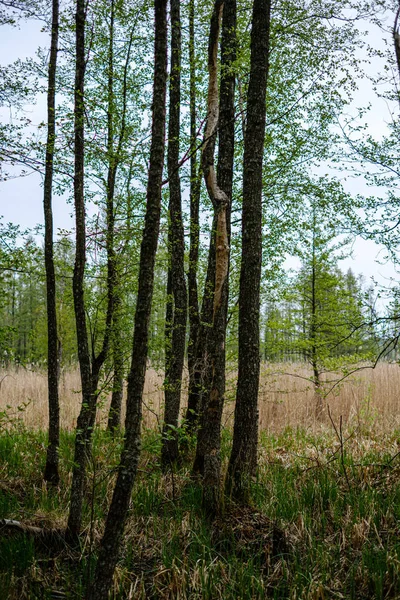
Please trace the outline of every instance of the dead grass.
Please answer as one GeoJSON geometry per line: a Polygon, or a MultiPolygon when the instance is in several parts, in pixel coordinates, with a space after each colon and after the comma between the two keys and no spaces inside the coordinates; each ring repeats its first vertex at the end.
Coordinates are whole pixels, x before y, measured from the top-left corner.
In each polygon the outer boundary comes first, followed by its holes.
{"type": "MultiPolygon", "coordinates": [[[[398,403],[400,395],[400,367],[396,364],[382,363],[374,369],[363,369],[348,377],[329,394],[326,401],[335,420],[342,416],[344,425],[390,432],[400,426],[400,413],[398,403]]],[[[315,416],[315,396],[312,384],[309,380],[311,373],[303,364],[266,364],[262,367],[260,391],[260,429],[268,433],[279,433],[286,427],[302,427],[314,431],[330,423],[326,411],[318,421],[315,416]]],[[[47,380],[45,372],[21,369],[0,370],[0,385],[1,411],[6,409],[10,415],[21,419],[29,429],[46,429],[48,416],[47,399],[47,380]]],[[[61,422],[65,429],[70,430],[75,427],[81,401],[79,370],[75,369],[62,372],[60,386],[61,422]]],[[[162,418],[163,400],[163,374],[149,367],[147,372],[144,395],[144,427],[157,427],[162,418]]],[[[236,373],[233,369],[228,376],[224,425],[229,426],[233,420],[236,373]]],[[[106,424],[110,397],[105,391],[100,398],[97,424],[106,424]]],[[[329,376],[332,381],[336,378],[329,376]]]]}
{"type": "MultiPolygon", "coordinates": [[[[46,430],[48,421],[47,374],[43,371],[20,369],[0,370],[0,410],[6,410],[11,417],[19,417],[28,428],[46,430]]],[[[74,429],[80,408],[81,398],[80,390],[81,386],[79,373],[78,369],[62,371],[59,390],[61,419],[62,427],[68,430],[74,429]]],[[[144,396],[144,425],[149,428],[155,425],[161,414],[163,396],[162,387],[164,377],[153,369],[147,369],[144,396]]],[[[110,400],[110,394],[105,391],[100,395],[99,408],[96,421],[98,425],[106,424],[110,400]]]]}
{"type": "MultiPolygon", "coordinates": [[[[316,401],[314,387],[310,381],[311,371],[303,365],[295,364],[273,365],[264,365],[262,370],[260,392],[260,429],[269,432],[279,432],[287,426],[309,428],[313,430],[330,423],[328,415],[328,407],[336,423],[342,415],[343,425],[390,432],[400,426],[399,398],[400,394],[400,368],[398,364],[382,363],[374,369],[364,368],[347,377],[329,393],[324,401],[324,411],[319,420],[315,417],[316,401]]],[[[325,378],[324,391],[330,390],[341,377],[341,374],[326,374],[325,378]]]]}

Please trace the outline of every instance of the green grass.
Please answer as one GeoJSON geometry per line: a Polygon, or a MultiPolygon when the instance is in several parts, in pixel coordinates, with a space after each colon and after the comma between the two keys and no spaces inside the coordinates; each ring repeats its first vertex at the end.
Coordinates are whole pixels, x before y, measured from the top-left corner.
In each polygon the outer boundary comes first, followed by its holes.
{"type": "MultiPolygon", "coordinates": [[[[159,440],[153,432],[146,432],[142,458],[112,595],[115,600],[127,598],[250,599],[314,599],[342,598],[351,600],[400,598],[400,459],[394,458],[400,435],[395,432],[383,439],[365,433],[362,438],[354,431],[342,449],[333,434],[314,436],[304,431],[287,429],[278,437],[261,436],[259,475],[253,486],[252,506],[241,508],[227,504],[224,512],[213,525],[204,518],[201,505],[201,487],[190,477],[190,464],[184,465],[173,474],[162,475],[158,459],[159,440]]],[[[113,441],[105,432],[95,431],[94,452],[89,468],[82,551],[75,552],[65,548],[47,547],[22,534],[0,532],[0,599],[51,598],[53,589],[65,592],[67,598],[84,598],[86,586],[93,572],[96,551],[113,485],[121,440],[113,441]],[[93,490],[95,500],[94,511],[90,507],[93,490]]],[[[45,458],[46,436],[19,428],[0,436],[0,518],[15,519],[38,526],[64,528],[66,520],[73,451],[73,435],[63,432],[60,451],[61,483],[58,490],[46,489],[41,480],[45,458]]],[[[224,461],[229,456],[230,434],[224,431],[223,446],[224,461]]]]}

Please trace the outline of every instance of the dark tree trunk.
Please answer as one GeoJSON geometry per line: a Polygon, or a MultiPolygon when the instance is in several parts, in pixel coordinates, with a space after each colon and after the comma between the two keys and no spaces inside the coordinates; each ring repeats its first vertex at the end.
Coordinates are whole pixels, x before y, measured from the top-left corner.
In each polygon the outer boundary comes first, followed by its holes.
{"type": "MultiPolygon", "coordinates": [[[[203,504],[209,515],[213,516],[219,511],[220,505],[221,464],[220,449],[221,422],[225,391],[225,343],[228,302],[230,219],[233,176],[234,146],[234,110],[235,78],[234,69],[236,33],[236,0],[228,0],[224,2],[221,49],[221,79],[219,105],[217,96],[213,105],[209,102],[209,116],[212,120],[212,111],[216,110],[217,120],[210,125],[219,129],[218,178],[214,172],[214,152],[211,128],[208,120],[205,136],[210,137],[203,150],[202,165],[208,192],[214,206],[215,238],[215,276],[212,325],[208,334],[208,348],[210,367],[209,387],[202,413],[196,459],[203,467],[204,476],[203,487],[203,504]]],[[[218,43],[218,37],[210,42],[210,55],[209,59],[211,87],[217,83],[211,83],[216,65],[216,55],[211,46],[218,43]]],[[[210,89],[209,98],[214,95],[210,89]]]]}
{"type": "Polygon", "coordinates": [[[128,46],[123,77],[123,104],[121,125],[117,145],[114,149],[114,141],[115,133],[114,129],[115,95],[113,86],[114,74],[114,52],[113,48],[114,38],[114,2],[113,0],[110,30],[109,63],[108,94],[108,168],[107,191],[107,212],[108,226],[107,230],[108,236],[107,240],[108,258],[109,287],[110,291],[109,299],[113,308],[112,313],[112,337],[114,372],[113,377],[112,395],[108,419],[108,430],[113,434],[121,427],[121,418],[123,394],[124,367],[123,352],[121,336],[121,299],[118,290],[120,279],[118,271],[118,261],[114,246],[114,231],[115,227],[114,200],[117,173],[121,160],[121,153],[126,134],[127,90],[127,78],[134,32],[132,28],[128,46]]]}
{"type": "Polygon", "coordinates": [[[255,470],[257,462],[258,416],[258,398],[260,363],[260,335],[259,328],[260,306],[260,288],[262,257],[262,170],[266,115],[266,91],[269,62],[269,44],[271,0],[254,0],[252,19],[250,76],[247,101],[247,118],[244,145],[242,237],[242,254],[239,299],[239,353],[238,376],[234,426],[233,445],[228,468],[227,491],[237,499],[244,499],[248,492],[250,479],[255,470]]]}
{"type": "Polygon", "coordinates": [[[91,392],[91,366],[87,334],[84,295],[84,276],[86,257],[86,250],[84,188],[84,87],[85,65],[85,0],[77,0],[76,7],[76,62],[74,108],[74,136],[75,140],[74,191],[76,238],[76,250],[73,280],[73,294],[77,336],[78,356],[82,389],[82,407],[78,418],[75,442],[75,451],[69,516],[67,527],[67,537],[72,540],[76,540],[80,532],[87,447],[87,424],[88,418],[93,408],[93,400],[91,392]]]}
{"type": "Polygon", "coordinates": [[[45,469],[44,474],[44,481],[57,485],[59,481],[59,460],[58,456],[60,424],[59,410],[58,377],[59,370],[56,303],[56,288],[53,249],[52,183],[53,179],[53,163],[55,143],[55,100],[56,68],[58,48],[59,18],[59,0],[52,0],[52,18],[51,43],[48,74],[47,119],[48,125],[46,151],[46,160],[44,186],[45,253],[46,288],[48,338],[48,392],[49,414],[49,436],[45,469]]]}
{"type": "Polygon", "coordinates": [[[195,30],[194,25],[195,0],[190,0],[189,9],[189,58],[190,80],[190,142],[192,154],[190,168],[190,243],[188,277],[189,335],[188,348],[188,368],[189,372],[188,401],[186,416],[187,429],[189,433],[194,431],[198,422],[199,410],[199,403],[201,392],[199,374],[196,365],[200,327],[200,322],[197,277],[199,256],[199,235],[200,231],[199,214],[201,183],[201,172],[198,168],[197,154],[195,150],[197,143],[196,100],[195,30]]]}
{"type": "Polygon", "coordinates": [[[138,291],[136,307],[131,368],[128,379],[127,410],[124,447],[122,452],[115,489],[106,522],[105,530],[100,546],[94,581],[89,593],[89,600],[106,600],[111,586],[129,506],[140,454],[142,399],[145,377],[147,357],[149,328],[154,279],[154,269],[158,238],[161,207],[161,189],[164,158],[165,135],[167,66],[167,27],[166,0],[155,0],[155,44],[152,133],[147,191],[147,204],[144,229],[140,255],[138,291]]]}
{"type": "Polygon", "coordinates": [[[187,313],[187,292],[184,267],[184,256],[185,250],[181,200],[181,190],[179,172],[180,112],[181,48],[181,33],[180,0],[171,0],[171,59],[168,146],[169,209],[169,244],[172,297],[168,296],[173,304],[172,319],[167,342],[170,346],[170,350],[167,354],[166,376],[164,384],[165,394],[165,410],[161,458],[164,469],[178,460],[179,454],[177,430],[179,415],[181,395],[182,375],[184,363],[187,313]]]}
{"type": "MultiPolygon", "coordinates": [[[[75,163],[74,192],[76,223],[76,251],[73,281],[73,291],[79,361],[82,390],[82,403],[77,422],[69,514],[66,535],[69,540],[76,542],[80,533],[86,477],[86,469],[92,446],[91,441],[95,422],[100,374],[108,353],[110,342],[114,303],[115,269],[115,260],[113,244],[114,228],[114,216],[113,201],[115,181],[115,167],[110,168],[108,175],[106,214],[107,222],[106,244],[107,248],[107,304],[105,330],[101,349],[97,357],[93,346],[91,358],[89,350],[86,321],[84,291],[84,278],[86,258],[86,242],[84,182],[84,97],[85,57],[85,0],[77,0],[76,21],[76,65],[74,122],[75,140],[75,163]]],[[[112,114],[109,106],[108,122],[109,144],[112,143],[112,114]]],[[[113,29],[114,11],[114,0],[111,2],[111,26],[113,29]]],[[[112,72],[108,77],[112,80],[112,72]]]]}

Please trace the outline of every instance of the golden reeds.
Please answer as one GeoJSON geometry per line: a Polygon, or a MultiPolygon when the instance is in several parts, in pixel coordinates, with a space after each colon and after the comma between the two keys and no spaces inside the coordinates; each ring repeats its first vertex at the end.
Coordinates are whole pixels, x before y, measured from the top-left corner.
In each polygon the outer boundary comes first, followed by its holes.
{"type": "MultiPolygon", "coordinates": [[[[400,426],[399,398],[400,394],[400,368],[398,364],[381,363],[374,369],[367,368],[359,370],[341,382],[326,397],[325,406],[329,406],[333,418],[338,419],[341,415],[345,424],[389,431],[400,426]]],[[[311,379],[311,371],[303,364],[263,364],[260,385],[260,429],[270,433],[276,433],[287,427],[302,427],[315,429],[328,422],[327,412],[318,420],[315,415],[315,393],[311,379]]],[[[0,411],[5,411],[12,417],[20,418],[28,428],[46,429],[48,416],[47,399],[47,378],[45,372],[20,369],[0,370],[0,411]]],[[[81,402],[79,371],[75,369],[62,372],[60,384],[61,421],[64,429],[74,429],[81,402]]],[[[163,400],[163,374],[149,367],[146,375],[143,416],[145,427],[158,426],[162,418],[163,400]]],[[[224,425],[232,424],[237,372],[233,369],[228,375],[224,425]]],[[[97,424],[104,425],[107,419],[110,396],[110,392],[104,391],[100,396],[97,424]]],[[[341,375],[325,375],[326,389],[331,388],[341,375]]]]}

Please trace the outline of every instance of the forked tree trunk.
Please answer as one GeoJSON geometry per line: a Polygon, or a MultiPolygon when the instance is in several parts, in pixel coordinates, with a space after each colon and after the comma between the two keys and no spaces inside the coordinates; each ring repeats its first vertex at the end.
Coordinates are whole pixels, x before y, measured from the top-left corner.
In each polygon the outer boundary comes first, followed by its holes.
{"type": "MultiPolygon", "coordinates": [[[[214,157],[219,115],[218,80],[218,49],[221,23],[224,6],[223,0],[215,0],[213,12],[211,17],[208,47],[208,68],[209,74],[207,104],[207,118],[202,149],[201,164],[208,194],[213,204],[214,212],[210,238],[207,272],[203,295],[201,321],[200,337],[197,349],[196,368],[198,373],[200,400],[199,404],[200,424],[197,440],[196,453],[193,468],[194,473],[204,476],[204,467],[205,457],[209,443],[206,430],[206,423],[207,419],[205,414],[212,379],[209,340],[214,318],[214,301],[216,293],[216,267],[218,215],[221,210],[221,224],[226,211],[228,200],[223,191],[218,188],[214,164],[214,157]]],[[[220,285],[219,296],[222,288],[220,285]]]]}
{"type": "Polygon", "coordinates": [[[212,325],[208,334],[208,358],[210,365],[210,374],[209,385],[202,413],[196,457],[197,464],[203,472],[203,506],[212,518],[220,509],[221,464],[220,448],[221,422],[225,391],[225,345],[228,299],[230,220],[233,173],[234,147],[234,108],[235,76],[233,67],[235,58],[236,14],[236,0],[227,0],[222,4],[216,3],[214,16],[223,10],[221,54],[221,79],[220,94],[218,100],[217,62],[218,32],[211,26],[209,53],[209,74],[208,116],[202,160],[202,165],[207,189],[214,206],[215,240],[215,276],[212,315],[212,325]],[[215,132],[219,130],[218,176],[216,177],[214,167],[215,132]]]}
{"type": "Polygon", "coordinates": [[[106,600],[111,586],[131,497],[132,490],[136,475],[140,451],[142,402],[147,358],[149,327],[154,279],[154,269],[158,238],[161,208],[161,191],[164,156],[165,136],[167,64],[167,0],[155,0],[155,45],[152,132],[147,191],[147,203],[143,235],[140,254],[138,290],[135,318],[131,367],[128,379],[127,410],[124,446],[121,457],[116,484],[106,522],[104,534],[100,546],[94,581],[88,595],[89,600],[106,600]]]}
{"type": "Polygon", "coordinates": [[[254,0],[252,17],[250,77],[247,100],[247,118],[244,144],[243,175],[242,250],[239,299],[239,348],[238,377],[235,412],[233,445],[228,468],[227,485],[227,492],[239,500],[244,500],[248,494],[250,480],[255,471],[257,463],[258,415],[258,398],[260,363],[260,335],[259,328],[260,306],[260,288],[262,257],[262,170],[266,115],[266,92],[269,63],[269,45],[271,0],[254,0]]]}
{"type": "Polygon", "coordinates": [[[46,285],[48,342],[48,389],[49,421],[48,444],[46,462],[44,473],[44,481],[57,485],[59,481],[59,459],[58,455],[59,445],[60,420],[59,411],[58,378],[59,369],[56,302],[56,289],[53,246],[52,186],[53,178],[53,164],[55,144],[55,96],[56,70],[58,47],[59,19],[59,0],[52,0],[52,17],[51,44],[48,73],[47,118],[48,125],[46,151],[46,159],[44,187],[45,255],[46,285]]]}
{"type": "Polygon", "coordinates": [[[169,232],[168,239],[170,262],[169,266],[171,290],[168,290],[168,302],[172,303],[171,315],[167,315],[167,332],[166,375],[164,384],[165,396],[165,409],[161,457],[163,469],[167,468],[179,459],[179,454],[177,428],[179,416],[185,348],[187,312],[187,292],[184,267],[184,258],[185,250],[181,200],[181,191],[179,171],[180,109],[181,93],[180,89],[181,71],[181,33],[180,0],[171,0],[171,59],[168,146],[169,209],[169,232]]]}

